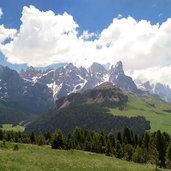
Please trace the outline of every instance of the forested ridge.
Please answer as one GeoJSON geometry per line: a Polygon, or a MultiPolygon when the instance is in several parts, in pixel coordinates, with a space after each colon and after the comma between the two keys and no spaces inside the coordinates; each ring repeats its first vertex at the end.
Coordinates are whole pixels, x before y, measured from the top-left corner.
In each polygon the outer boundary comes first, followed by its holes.
{"type": "Polygon", "coordinates": [[[14,102],[9,102],[1,100],[0,101],[0,124],[9,123],[14,124],[14,125],[19,123],[20,121],[28,119],[30,117],[28,117],[29,115],[27,111],[22,109],[22,107],[18,104],[14,102]]]}
{"type": "Polygon", "coordinates": [[[34,132],[40,134],[48,131],[52,133],[57,129],[61,129],[64,134],[67,134],[77,126],[81,128],[86,129],[98,131],[102,130],[107,133],[111,132],[116,133],[123,130],[126,127],[131,128],[135,132],[140,133],[150,129],[150,122],[146,120],[144,116],[133,116],[135,117],[119,116],[110,114],[109,108],[116,108],[119,110],[123,110],[128,101],[128,96],[123,93],[118,87],[114,86],[110,83],[106,82],[98,86],[93,89],[80,93],[74,93],[62,98],[58,99],[56,102],[56,108],[52,109],[48,112],[43,115],[26,126],[26,131],[30,132],[34,132]]]}
{"type": "Polygon", "coordinates": [[[111,132],[116,133],[119,131],[121,131],[126,127],[130,128],[135,131],[133,132],[141,133],[145,131],[150,129],[150,122],[145,119],[145,117],[141,116],[128,117],[124,116],[115,116],[109,113],[109,109],[95,104],[90,104],[92,105],[82,105],[65,108],[59,110],[53,109],[41,117],[34,121],[26,127],[26,131],[29,132],[34,132],[38,134],[40,134],[48,131],[52,133],[53,132],[58,128],[62,130],[64,134],[67,134],[77,126],[84,129],[99,131],[102,130],[107,133],[111,132]]]}

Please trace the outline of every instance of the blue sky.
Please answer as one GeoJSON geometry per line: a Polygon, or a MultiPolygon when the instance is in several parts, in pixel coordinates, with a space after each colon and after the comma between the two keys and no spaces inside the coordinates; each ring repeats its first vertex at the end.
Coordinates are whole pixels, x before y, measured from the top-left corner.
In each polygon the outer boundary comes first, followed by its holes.
{"type": "Polygon", "coordinates": [[[165,82],[171,86],[171,78],[168,78],[168,72],[171,72],[171,0],[144,0],[140,1],[136,0],[0,0],[0,8],[2,12],[0,16],[0,64],[7,65],[12,68],[17,69],[24,68],[28,65],[32,65],[36,67],[43,67],[57,63],[62,63],[73,62],[74,64],[88,67],[93,62],[98,62],[104,64],[108,63],[113,64],[119,60],[122,60],[126,71],[132,73],[134,78],[140,77],[145,80],[149,79],[155,81],[165,82]]]}
{"type": "Polygon", "coordinates": [[[54,0],[0,0],[0,6],[2,9],[4,14],[0,22],[2,24],[10,28],[19,28],[21,23],[20,19],[23,6],[33,5],[37,8],[44,11],[51,10],[58,14],[63,14],[65,11],[72,15],[78,24],[79,22],[80,30],[88,30],[92,32],[100,31],[111,23],[112,19],[116,17],[119,13],[124,17],[131,16],[138,20],[143,19],[149,20],[153,23],[160,23],[164,21],[171,16],[171,11],[170,13],[171,5],[171,0],[144,0],[140,1],[136,0],[54,0]]]}
{"type": "MultiPolygon", "coordinates": [[[[0,20],[0,24],[4,24],[8,28],[14,28],[19,29],[21,23],[20,19],[22,15],[23,6],[33,5],[40,10],[46,11],[51,10],[58,14],[63,14],[65,11],[73,16],[74,20],[79,24],[79,34],[84,30],[89,30],[90,32],[94,32],[99,33],[112,22],[113,18],[117,17],[120,13],[124,17],[131,16],[138,20],[144,19],[148,20],[152,23],[161,23],[171,17],[171,11],[170,13],[171,5],[171,0],[145,0],[141,1],[135,0],[54,0],[0,0],[0,7],[3,11],[3,15],[0,20]]],[[[17,69],[20,68],[18,65],[12,65],[7,62],[1,52],[0,57],[0,63],[17,69]]],[[[24,67],[27,65],[21,65],[24,67]]]]}

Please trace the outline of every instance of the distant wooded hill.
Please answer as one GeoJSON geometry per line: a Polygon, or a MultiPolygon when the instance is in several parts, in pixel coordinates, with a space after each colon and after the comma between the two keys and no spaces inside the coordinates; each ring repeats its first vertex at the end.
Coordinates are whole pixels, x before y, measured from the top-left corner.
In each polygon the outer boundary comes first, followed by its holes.
{"type": "Polygon", "coordinates": [[[59,128],[66,134],[72,130],[76,127],[99,131],[102,130],[106,132],[114,132],[122,131],[126,127],[130,128],[136,132],[143,132],[150,129],[150,122],[145,119],[145,117],[139,116],[130,117],[124,116],[114,116],[109,112],[109,108],[116,108],[119,110],[123,110],[128,101],[128,96],[123,93],[120,89],[112,85],[112,83],[104,83],[91,90],[86,91],[82,94],[78,93],[71,94],[56,101],[57,108],[51,110],[40,117],[31,123],[27,126],[26,131],[31,131],[35,132],[39,134],[49,131],[50,132],[54,132],[54,130],[59,128]]]}

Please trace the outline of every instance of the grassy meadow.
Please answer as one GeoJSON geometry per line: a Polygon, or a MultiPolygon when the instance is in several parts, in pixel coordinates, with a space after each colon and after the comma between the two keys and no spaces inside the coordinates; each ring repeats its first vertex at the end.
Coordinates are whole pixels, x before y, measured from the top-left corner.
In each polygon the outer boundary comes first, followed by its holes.
{"type": "Polygon", "coordinates": [[[12,131],[10,130],[18,132],[20,132],[18,131],[23,132],[25,128],[23,126],[19,125],[14,126],[11,124],[2,124],[2,128],[0,128],[1,129],[7,131],[12,131]]]}
{"type": "Polygon", "coordinates": [[[108,157],[104,155],[81,151],[72,150],[68,151],[58,150],[53,150],[48,146],[26,145],[22,144],[18,144],[19,148],[19,151],[14,151],[13,148],[15,144],[13,143],[6,143],[6,148],[0,146],[0,171],[154,171],[154,166],[150,165],[138,164],[117,159],[113,157],[108,157]]]}
{"type": "Polygon", "coordinates": [[[140,115],[138,116],[143,116],[148,120],[150,121],[151,129],[151,131],[155,131],[161,129],[159,130],[164,131],[170,134],[171,134],[171,104],[169,104],[161,100],[148,97],[138,97],[134,95],[130,94],[128,96],[128,102],[124,110],[112,109],[110,109],[110,112],[114,115],[131,116],[135,116],[140,115]]]}

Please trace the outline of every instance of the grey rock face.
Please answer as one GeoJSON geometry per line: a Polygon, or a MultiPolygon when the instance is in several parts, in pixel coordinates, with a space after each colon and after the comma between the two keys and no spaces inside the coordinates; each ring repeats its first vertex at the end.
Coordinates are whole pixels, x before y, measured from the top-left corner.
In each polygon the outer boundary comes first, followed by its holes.
{"type": "Polygon", "coordinates": [[[151,94],[155,94],[157,95],[162,99],[168,102],[171,102],[171,91],[170,87],[161,83],[157,83],[153,84],[155,83],[151,83],[148,81],[146,82],[141,84],[141,88],[146,91],[150,92],[151,94]]]}
{"type": "MultiPolygon", "coordinates": [[[[59,68],[46,71],[42,72],[38,72],[37,76],[33,74],[32,75],[34,75],[30,80],[44,84],[51,88],[53,91],[54,98],[55,100],[59,98],[67,95],[74,92],[82,91],[93,88],[98,85],[105,82],[110,82],[117,86],[123,90],[133,92],[137,94],[138,90],[136,86],[131,77],[126,76],[123,69],[122,63],[120,60],[116,65],[111,67],[111,69],[107,70],[103,67],[103,65],[97,63],[93,63],[88,69],[86,69],[82,67],[79,68],[70,63],[65,66],[59,68]]],[[[25,73],[25,75],[31,75],[30,72],[27,73],[27,69],[26,71],[22,73],[25,73]]],[[[24,78],[24,74],[19,74],[24,78]]],[[[36,73],[33,68],[34,73],[36,73]]]]}
{"type": "Polygon", "coordinates": [[[52,92],[46,85],[38,82],[35,83],[27,79],[24,79],[20,77],[18,73],[14,70],[12,70],[7,67],[0,66],[0,99],[6,101],[10,102],[14,102],[19,105],[23,108],[23,110],[28,112],[29,113],[34,114],[32,113],[38,114],[47,110],[51,107],[53,103],[53,99],[52,92]]]}
{"type": "Polygon", "coordinates": [[[123,90],[135,93],[138,93],[138,90],[135,83],[134,82],[131,77],[125,75],[123,68],[122,62],[120,61],[114,66],[116,67],[112,66],[110,71],[109,72],[110,78],[109,76],[109,81],[111,82],[123,90]]]}
{"type": "Polygon", "coordinates": [[[27,68],[26,71],[22,69],[20,73],[20,76],[26,79],[31,79],[36,76],[37,77],[41,75],[42,73],[42,71],[40,70],[35,69],[35,68],[31,66],[27,68]]]}

